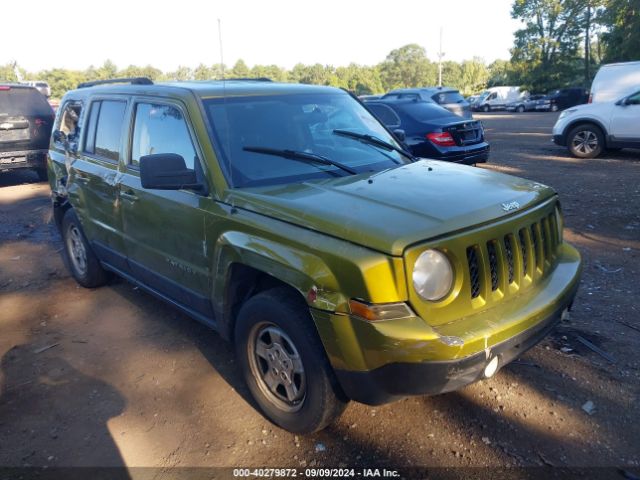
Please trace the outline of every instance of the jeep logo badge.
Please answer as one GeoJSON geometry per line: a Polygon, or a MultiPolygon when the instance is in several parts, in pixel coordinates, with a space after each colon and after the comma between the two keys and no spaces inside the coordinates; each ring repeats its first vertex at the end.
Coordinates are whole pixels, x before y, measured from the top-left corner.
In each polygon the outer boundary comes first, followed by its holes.
{"type": "Polygon", "coordinates": [[[507,212],[518,209],[520,208],[520,204],[516,201],[511,201],[513,202],[503,203],[501,204],[502,208],[505,212],[507,212]]]}

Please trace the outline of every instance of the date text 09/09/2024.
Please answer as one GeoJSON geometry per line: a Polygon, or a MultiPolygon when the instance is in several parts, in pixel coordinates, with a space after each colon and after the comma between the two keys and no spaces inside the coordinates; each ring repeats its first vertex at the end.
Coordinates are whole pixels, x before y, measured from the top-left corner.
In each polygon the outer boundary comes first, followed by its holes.
{"type": "Polygon", "coordinates": [[[247,469],[238,468],[233,470],[233,477],[242,478],[252,477],[273,478],[354,478],[360,477],[365,478],[395,478],[400,477],[400,473],[396,470],[381,468],[362,468],[358,469],[350,468],[307,468],[303,469],[291,468],[257,468],[247,469]]]}

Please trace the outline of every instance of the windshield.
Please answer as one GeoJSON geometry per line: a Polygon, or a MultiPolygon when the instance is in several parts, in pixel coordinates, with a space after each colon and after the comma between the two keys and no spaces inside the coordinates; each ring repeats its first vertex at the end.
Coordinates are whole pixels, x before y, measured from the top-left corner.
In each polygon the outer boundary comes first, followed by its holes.
{"type": "Polygon", "coordinates": [[[390,149],[349,136],[337,134],[333,131],[346,130],[375,137],[396,147],[401,148],[386,129],[364,108],[347,94],[333,93],[323,94],[292,94],[204,99],[205,109],[213,128],[214,141],[222,158],[220,163],[230,184],[236,188],[287,183],[292,183],[350,175],[349,171],[325,161],[295,161],[290,157],[308,154],[320,156],[344,166],[356,173],[376,172],[410,162],[406,157],[390,149]],[[281,150],[281,154],[263,154],[265,149],[281,150]]]}

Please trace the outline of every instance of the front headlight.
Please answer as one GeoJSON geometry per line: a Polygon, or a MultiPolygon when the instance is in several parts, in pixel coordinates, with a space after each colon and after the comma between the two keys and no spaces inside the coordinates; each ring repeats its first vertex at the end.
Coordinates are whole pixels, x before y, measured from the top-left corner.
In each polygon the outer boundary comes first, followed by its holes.
{"type": "Polygon", "coordinates": [[[451,263],[445,254],[437,250],[429,249],[421,253],[415,263],[413,271],[413,286],[418,295],[424,299],[430,301],[436,301],[442,299],[450,292],[453,285],[453,269],[451,263]]]}
{"type": "Polygon", "coordinates": [[[575,112],[577,110],[575,109],[567,109],[569,110],[565,110],[560,114],[559,119],[561,119],[575,112]]]}

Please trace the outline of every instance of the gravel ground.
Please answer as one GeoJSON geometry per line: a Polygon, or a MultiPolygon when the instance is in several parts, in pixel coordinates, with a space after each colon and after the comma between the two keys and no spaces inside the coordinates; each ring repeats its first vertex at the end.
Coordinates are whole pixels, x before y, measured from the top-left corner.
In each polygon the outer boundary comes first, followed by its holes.
{"type": "Polygon", "coordinates": [[[0,173],[0,466],[100,466],[155,467],[165,472],[171,467],[320,467],[468,467],[560,466],[571,467],[613,466],[637,472],[640,465],[639,382],[640,308],[637,301],[640,290],[640,151],[620,151],[596,160],[576,160],[548,141],[556,114],[495,114],[477,115],[485,124],[492,147],[491,164],[481,167],[522,176],[554,186],[560,194],[566,219],[565,239],[577,246],[586,260],[583,281],[570,318],[518,362],[505,367],[494,377],[453,393],[432,397],[416,397],[374,408],[352,402],[338,422],[321,433],[297,437],[271,425],[254,409],[239,376],[230,346],[214,333],[122,280],[95,290],[80,289],[66,271],[60,256],[62,245],[51,219],[48,186],[29,173],[0,173]],[[581,344],[577,337],[585,338],[611,357],[607,359],[581,344]]]}

